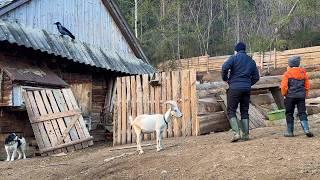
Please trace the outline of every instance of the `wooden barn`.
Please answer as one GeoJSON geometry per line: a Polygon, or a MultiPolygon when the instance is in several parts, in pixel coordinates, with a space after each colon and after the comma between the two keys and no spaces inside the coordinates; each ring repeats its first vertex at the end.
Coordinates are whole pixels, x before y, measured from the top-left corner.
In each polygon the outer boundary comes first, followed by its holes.
{"type": "Polygon", "coordinates": [[[0,141],[4,140],[5,135],[12,132],[21,133],[31,141],[35,135],[37,145],[41,141],[40,152],[49,154],[58,151],[67,151],[86,147],[91,144],[93,135],[94,140],[106,140],[106,132],[112,132],[112,118],[110,114],[110,109],[115,81],[117,77],[128,75],[146,74],[154,72],[154,68],[150,65],[137,40],[133,35],[115,3],[111,0],[1,0],[0,5],[0,141]],[[60,36],[54,23],[58,21],[75,35],[75,41],[66,36],[60,36]],[[68,125],[72,121],[74,127],[68,125]],[[64,125],[64,130],[60,128],[64,125]],[[41,138],[37,137],[40,133],[41,138]]]}

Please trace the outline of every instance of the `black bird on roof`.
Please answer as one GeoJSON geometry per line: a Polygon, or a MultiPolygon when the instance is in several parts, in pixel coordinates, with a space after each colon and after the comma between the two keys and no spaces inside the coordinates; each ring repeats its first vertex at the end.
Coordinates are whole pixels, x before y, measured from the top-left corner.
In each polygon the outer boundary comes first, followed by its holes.
{"type": "Polygon", "coordinates": [[[70,37],[71,37],[74,41],[75,37],[69,30],[62,26],[60,22],[53,23],[58,26],[57,27],[57,28],[59,32],[60,32],[62,36],[65,35],[69,36],[70,37]]]}

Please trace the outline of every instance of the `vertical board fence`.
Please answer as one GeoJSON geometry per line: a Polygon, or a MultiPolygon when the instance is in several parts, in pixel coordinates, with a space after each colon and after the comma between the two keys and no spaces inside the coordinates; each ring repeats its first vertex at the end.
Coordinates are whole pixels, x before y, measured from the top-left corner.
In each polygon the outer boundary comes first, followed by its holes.
{"type": "MultiPolygon", "coordinates": [[[[287,67],[288,58],[295,55],[301,56],[302,60],[300,65],[312,67],[319,64],[318,60],[320,56],[320,46],[313,46],[315,47],[310,47],[280,51],[275,50],[267,52],[257,52],[251,53],[252,57],[260,68],[262,70],[270,68],[274,68],[287,67]]],[[[207,55],[205,56],[194,57],[172,61],[168,61],[164,63],[158,64],[158,69],[164,70],[165,69],[171,69],[171,65],[177,69],[196,69],[197,72],[216,71],[221,71],[221,66],[231,55],[211,57],[207,55]]]]}
{"type": "MultiPolygon", "coordinates": [[[[174,118],[168,125],[163,134],[164,139],[165,138],[184,136],[194,136],[199,135],[199,122],[197,116],[197,102],[198,102],[196,94],[196,70],[184,70],[182,71],[177,71],[157,73],[153,75],[146,74],[142,75],[130,76],[117,78],[116,87],[116,92],[113,121],[114,121],[113,128],[113,141],[114,145],[134,143],[136,140],[136,136],[129,122],[129,116],[135,117],[142,114],[153,114],[157,113],[164,114],[169,109],[169,105],[165,105],[164,102],[168,100],[173,100],[177,102],[180,109],[183,114],[183,118],[174,118]],[[158,85],[151,86],[150,81],[152,80],[157,80],[159,81],[158,85]]],[[[143,140],[155,140],[155,133],[150,134],[144,134],[143,140]]]]}

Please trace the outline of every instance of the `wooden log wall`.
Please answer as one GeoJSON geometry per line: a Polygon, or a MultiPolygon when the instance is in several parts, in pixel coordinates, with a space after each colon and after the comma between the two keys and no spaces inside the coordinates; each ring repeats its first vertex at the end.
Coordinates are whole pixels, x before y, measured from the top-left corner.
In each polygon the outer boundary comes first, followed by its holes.
{"type": "Polygon", "coordinates": [[[11,106],[12,104],[12,92],[13,86],[12,82],[9,77],[6,73],[2,73],[1,82],[0,84],[1,88],[1,92],[0,106],[11,106]]]}
{"type": "MultiPolygon", "coordinates": [[[[101,77],[94,76],[93,78],[92,87],[92,110],[91,112],[93,129],[96,129],[96,127],[99,123],[103,123],[101,122],[102,118],[102,114],[105,98],[107,91],[107,85],[106,80],[103,76],[101,77]]],[[[104,123],[105,125],[105,122],[104,123]]]]}
{"type": "MultiPolygon", "coordinates": [[[[287,67],[288,57],[298,55],[302,57],[301,65],[306,66],[314,66],[320,64],[318,60],[316,60],[320,58],[320,46],[311,47],[281,51],[275,51],[260,53],[262,52],[256,52],[251,54],[257,65],[262,70],[268,68],[274,68],[287,67]]],[[[176,65],[171,68],[182,69],[196,69],[197,72],[216,71],[220,71],[222,65],[231,55],[222,56],[218,56],[212,57],[208,56],[202,56],[183,59],[174,61],[176,65]]],[[[159,70],[165,70],[169,68],[171,63],[163,63],[158,65],[159,70]]]]}
{"type": "MultiPolygon", "coordinates": [[[[129,123],[129,116],[135,117],[142,114],[152,114],[157,113],[164,114],[169,109],[169,105],[164,105],[163,103],[168,100],[173,100],[177,102],[180,109],[183,114],[183,118],[175,118],[168,124],[168,128],[164,132],[162,137],[166,138],[184,136],[194,136],[199,135],[199,123],[197,115],[196,77],[196,72],[193,70],[185,70],[181,71],[165,72],[155,74],[155,76],[145,74],[145,75],[130,76],[117,78],[116,87],[116,94],[114,110],[114,120],[113,133],[114,145],[133,143],[136,141],[135,134],[129,123]],[[152,86],[149,82],[154,78],[159,80],[160,86],[152,86]]],[[[151,140],[155,139],[155,134],[145,134],[143,138],[145,140],[151,140]]]]}
{"type": "Polygon", "coordinates": [[[218,132],[225,131],[230,129],[230,126],[227,118],[225,113],[224,113],[223,109],[214,96],[213,97],[205,98],[199,97],[198,106],[198,115],[200,126],[200,133],[201,135],[206,134],[213,132],[218,132]]]}

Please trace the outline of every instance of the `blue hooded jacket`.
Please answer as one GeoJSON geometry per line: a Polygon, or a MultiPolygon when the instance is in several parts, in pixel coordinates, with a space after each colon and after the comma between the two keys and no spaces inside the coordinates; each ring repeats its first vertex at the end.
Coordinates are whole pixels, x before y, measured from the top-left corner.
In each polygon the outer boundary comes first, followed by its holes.
{"type": "Polygon", "coordinates": [[[260,78],[258,70],[255,63],[250,56],[248,56],[244,50],[240,50],[237,54],[232,56],[223,64],[222,69],[222,73],[221,71],[223,81],[226,81],[229,85],[229,89],[238,90],[251,90],[251,86],[258,82],[260,78]]]}

